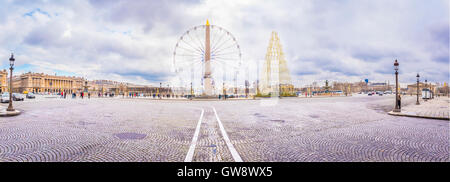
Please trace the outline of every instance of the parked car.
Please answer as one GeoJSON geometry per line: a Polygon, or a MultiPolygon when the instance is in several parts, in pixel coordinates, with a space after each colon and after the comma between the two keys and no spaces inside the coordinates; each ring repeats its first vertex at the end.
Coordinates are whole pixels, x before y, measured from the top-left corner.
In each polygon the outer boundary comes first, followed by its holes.
{"type": "Polygon", "coordinates": [[[12,96],[13,101],[24,101],[24,96],[21,94],[17,93],[13,93],[12,96]]]}
{"type": "Polygon", "coordinates": [[[374,93],[370,92],[369,91],[368,96],[372,96],[373,94],[374,93]]]}
{"type": "Polygon", "coordinates": [[[35,95],[32,93],[27,93],[26,96],[27,99],[35,99],[35,95]]]}
{"type": "Polygon", "coordinates": [[[10,99],[9,94],[8,92],[4,92],[1,96],[0,102],[3,103],[8,103],[10,99]]]}
{"type": "Polygon", "coordinates": [[[381,91],[379,92],[378,93],[379,96],[383,96],[383,92],[381,91]]]}

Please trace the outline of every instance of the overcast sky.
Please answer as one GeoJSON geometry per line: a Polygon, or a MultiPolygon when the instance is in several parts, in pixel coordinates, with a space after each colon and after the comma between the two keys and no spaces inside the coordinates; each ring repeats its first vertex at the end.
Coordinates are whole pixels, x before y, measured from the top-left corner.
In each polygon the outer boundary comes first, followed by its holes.
{"type": "Polygon", "coordinates": [[[400,81],[404,83],[414,83],[416,72],[433,82],[449,82],[449,0],[338,0],[334,1],[308,0],[274,1],[252,0],[177,1],[95,0],[58,1],[46,0],[1,0],[0,5],[0,69],[6,69],[11,50],[16,54],[17,72],[42,72],[50,74],[83,76],[89,79],[106,79],[143,84],[153,84],[167,81],[173,76],[171,72],[172,56],[176,42],[185,31],[194,26],[204,24],[208,18],[211,24],[218,25],[225,28],[235,36],[241,48],[243,61],[250,66],[250,79],[256,79],[256,64],[264,59],[272,30],[278,32],[294,83],[300,85],[316,80],[320,82],[327,79],[331,81],[359,81],[367,78],[371,81],[394,81],[393,63],[396,58],[400,63],[400,81]]]}

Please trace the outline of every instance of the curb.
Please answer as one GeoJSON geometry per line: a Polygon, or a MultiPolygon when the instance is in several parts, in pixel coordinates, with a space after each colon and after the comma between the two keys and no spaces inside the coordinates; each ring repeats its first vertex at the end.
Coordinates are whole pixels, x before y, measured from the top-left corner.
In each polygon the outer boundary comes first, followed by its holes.
{"type": "Polygon", "coordinates": [[[21,111],[17,110],[17,109],[14,111],[7,111],[5,110],[7,109],[3,108],[1,109],[0,110],[0,117],[9,117],[16,116],[21,114],[21,111]]]}
{"type": "Polygon", "coordinates": [[[416,115],[412,114],[408,114],[399,112],[395,112],[391,111],[387,113],[390,115],[397,116],[412,117],[419,118],[431,119],[446,120],[450,120],[450,118],[444,117],[440,117],[424,116],[416,115]]]}

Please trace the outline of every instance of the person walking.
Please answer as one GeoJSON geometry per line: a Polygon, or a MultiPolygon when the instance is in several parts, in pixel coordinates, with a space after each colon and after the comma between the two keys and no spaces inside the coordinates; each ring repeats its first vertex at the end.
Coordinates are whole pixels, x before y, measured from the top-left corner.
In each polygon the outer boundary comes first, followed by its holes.
{"type": "Polygon", "coordinates": [[[400,110],[401,108],[401,95],[398,95],[398,106],[400,110]]]}
{"type": "Polygon", "coordinates": [[[90,95],[92,94],[88,93],[88,99],[90,99],[90,95]]]}

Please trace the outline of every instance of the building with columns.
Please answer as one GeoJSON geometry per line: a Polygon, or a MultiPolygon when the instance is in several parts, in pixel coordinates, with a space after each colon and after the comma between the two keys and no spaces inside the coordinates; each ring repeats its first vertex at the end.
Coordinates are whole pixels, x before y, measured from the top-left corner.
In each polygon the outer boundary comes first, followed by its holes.
{"type": "MultiPolygon", "coordinates": [[[[437,92],[435,92],[436,86],[436,85],[431,84],[433,83],[428,83],[426,84],[422,82],[419,82],[419,95],[422,95],[422,89],[426,88],[430,89],[433,94],[437,92]]],[[[407,94],[412,95],[416,95],[417,93],[417,83],[415,83],[413,84],[407,85],[407,94]]]]}
{"type": "Polygon", "coordinates": [[[13,76],[13,92],[24,93],[22,92],[45,93],[53,93],[64,92],[69,93],[80,92],[84,90],[85,79],[83,78],[77,77],[49,75],[42,73],[33,73],[29,72],[18,76],[13,76]]]}
{"type": "Polygon", "coordinates": [[[7,70],[3,69],[5,70],[0,70],[0,93],[7,92],[8,90],[8,82],[7,77],[8,79],[8,74],[7,70]]]}
{"type": "MultiPolygon", "coordinates": [[[[71,76],[62,76],[50,75],[42,73],[35,73],[29,72],[17,76],[13,76],[13,93],[20,93],[28,92],[39,93],[58,93],[63,92],[71,94],[72,93],[88,92],[92,94],[92,96],[109,94],[116,95],[122,95],[126,96],[130,94],[143,95],[149,96],[156,94],[166,95],[168,94],[173,95],[172,89],[167,87],[155,87],[150,85],[146,86],[107,80],[97,80],[89,81],[84,78],[71,76]]],[[[5,70],[0,72],[3,93],[8,90],[8,85],[7,72],[5,70]]]]}
{"type": "Polygon", "coordinates": [[[127,83],[120,82],[108,80],[94,80],[88,82],[88,90],[93,94],[108,94],[121,95],[125,94],[126,95],[128,90],[127,89],[129,84],[127,83]]]}

